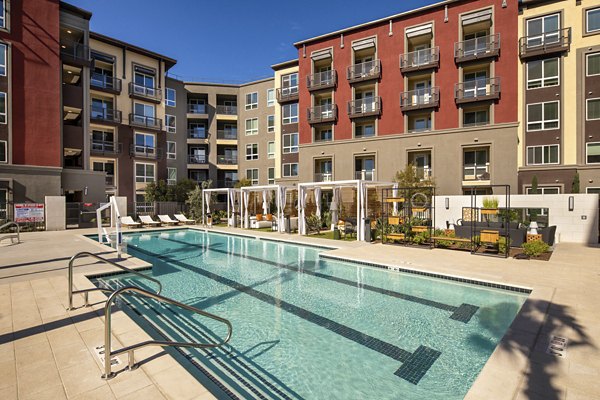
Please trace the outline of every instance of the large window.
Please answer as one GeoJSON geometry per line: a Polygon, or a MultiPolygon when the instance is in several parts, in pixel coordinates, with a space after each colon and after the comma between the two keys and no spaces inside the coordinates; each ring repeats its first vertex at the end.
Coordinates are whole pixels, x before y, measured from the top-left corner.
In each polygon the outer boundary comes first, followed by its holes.
{"type": "Polygon", "coordinates": [[[297,153],[299,148],[298,145],[298,133],[291,133],[289,134],[284,134],[282,140],[283,138],[283,152],[284,154],[293,153],[297,153]]]}
{"type": "Polygon", "coordinates": [[[155,118],[155,106],[151,105],[139,103],[134,103],[134,113],[133,120],[137,123],[148,125],[153,125],[156,123],[155,118]]]}
{"type": "Polygon", "coordinates": [[[258,185],[259,183],[259,170],[255,168],[253,169],[247,169],[246,172],[246,178],[251,181],[251,185],[258,185]]]}
{"type": "Polygon", "coordinates": [[[594,53],[586,55],[586,68],[587,76],[598,75],[600,75],[600,53],[594,53]]]}
{"type": "Polygon", "coordinates": [[[559,145],[545,145],[543,146],[531,146],[527,147],[527,164],[530,165],[553,164],[559,164],[559,145]]]}
{"type": "Polygon", "coordinates": [[[176,90],[171,88],[166,88],[165,95],[165,105],[168,106],[175,107],[176,105],[176,90]]]}
{"type": "Polygon", "coordinates": [[[143,153],[149,155],[154,154],[156,150],[155,147],[155,137],[153,134],[139,133],[135,132],[135,153],[143,153]]]}
{"type": "Polygon", "coordinates": [[[364,124],[356,124],[355,127],[355,137],[358,138],[371,137],[375,135],[375,127],[374,123],[366,123],[364,124]]]}
{"type": "Polygon", "coordinates": [[[155,181],[155,165],[148,163],[135,163],[135,178],[137,183],[147,183],[155,181]]]}
{"type": "Polygon", "coordinates": [[[168,167],[167,170],[167,184],[170,185],[175,185],[177,180],[177,170],[176,168],[168,167]]]}
{"type": "Polygon", "coordinates": [[[6,9],[5,0],[0,0],[0,28],[6,28],[6,9]]]}
{"type": "Polygon", "coordinates": [[[559,101],[550,102],[531,104],[527,104],[527,131],[534,131],[556,129],[559,127],[559,101]]]}
{"type": "Polygon", "coordinates": [[[92,167],[93,171],[100,172],[105,172],[106,176],[105,180],[106,186],[112,187],[116,187],[115,174],[115,160],[92,160],[92,167]]]}
{"type": "Polygon", "coordinates": [[[8,162],[7,146],[7,142],[5,141],[0,141],[0,163],[4,163],[8,162]]]}
{"type": "Polygon", "coordinates": [[[275,142],[273,141],[271,141],[267,143],[267,153],[268,159],[274,159],[275,157],[275,142]]]}
{"type": "Polygon", "coordinates": [[[600,163],[600,142],[596,142],[592,143],[587,143],[586,148],[586,162],[589,164],[595,164],[600,163]]]}
{"type": "Polygon", "coordinates": [[[269,132],[270,133],[275,131],[275,116],[273,115],[268,115],[267,118],[267,132],[269,132]]]}
{"type": "Polygon", "coordinates": [[[116,147],[115,140],[115,136],[114,131],[109,130],[93,129],[92,132],[92,151],[105,152],[114,152],[116,147]]]}
{"type": "Polygon", "coordinates": [[[205,101],[204,99],[195,99],[191,98],[193,99],[188,99],[188,113],[201,114],[205,114],[207,113],[205,101]]]}
{"type": "Polygon", "coordinates": [[[298,176],[298,163],[287,163],[282,165],[283,169],[283,177],[294,177],[298,176]]]}
{"type": "Polygon", "coordinates": [[[0,43],[0,76],[6,76],[7,64],[7,45],[3,43],[0,43]]]}
{"type": "Polygon", "coordinates": [[[206,124],[204,123],[189,123],[188,126],[188,136],[189,138],[200,139],[204,139],[207,137],[206,132],[206,124]]]}
{"type": "Polygon", "coordinates": [[[285,124],[297,123],[298,121],[298,103],[290,103],[292,104],[287,104],[282,107],[283,113],[283,118],[282,123],[285,124]]]}
{"type": "Polygon", "coordinates": [[[600,8],[594,8],[596,9],[591,9],[586,11],[586,33],[600,32],[600,8]]]}
{"type": "Polygon", "coordinates": [[[136,71],[134,75],[134,92],[146,95],[155,95],[155,76],[136,71]]]}
{"type": "Polygon", "coordinates": [[[559,85],[559,58],[551,58],[553,59],[531,61],[527,63],[527,88],[532,89],[559,85]]]}
{"type": "Polygon", "coordinates": [[[292,94],[294,94],[298,92],[298,73],[293,73],[288,75],[282,76],[282,86],[281,91],[284,96],[288,96],[292,94]]]}
{"type": "Polygon", "coordinates": [[[489,124],[489,113],[488,109],[470,110],[466,109],[463,113],[463,126],[467,127],[470,126],[476,126],[489,124]]]}
{"type": "Polygon", "coordinates": [[[165,123],[166,131],[169,133],[176,133],[176,118],[175,116],[166,114],[165,117],[165,123]]]}
{"type": "Polygon", "coordinates": [[[268,184],[270,185],[275,184],[275,169],[274,167],[270,167],[269,169],[268,167],[268,184]]]}
{"type": "Polygon", "coordinates": [[[528,20],[527,23],[527,47],[530,48],[559,42],[560,38],[560,22],[559,13],[545,16],[528,20]]]}
{"type": "Polygon", "coordinates": [[[316,128],[315,131],[315,142],[327,141],[331,141],[333,137],[332,130],[331,128],[316,128]]]}
{"type": "Polygon", "coordinates": [[[246,119],[245,122],[245,135],[248,136],[253,135],[257,135],[258,133],[258,120],[257,118],[254,118],[250,119],[246,119]]]}
{"type": "Polygon", "coordinates": [[[246,147],[246,160],[258,160],[259,156],[258,151],[258,144],[254,143],[255,144],[247,144],[246,147]]]}
{"type": "Polygon", "coordinates": [[[7,123],[6,104],[6,93],[2,92],[0,92],[0,124],[5,124],[7,123]]]}
{"type": "Polygon", "coordinates": [[[176,159],[176,142],[172,141],[167,141],[167,159],[172,159],[172,160],[176,159]]]}
{"type": "Polygon", "coordinates": [[[486,147],[485,149],[469,149],[464,151],[463,172],[463,180],[490,180],[489,171],[489,151],[486,147]]]}
{"type": "Polygon", "coordinates": [[[246,98],[245,109],[248,110],[254,109],[258,108],[258,94],[257,92],[254,92],[246,94],[246,98]]]}
{"type": "Polygon", "coordinates": [[[538,187],[536,191],[533,190],[533,188],[529,187],[526,188],[526,194],[530,195],[539,194],[560,194],[560,187],[555,187],[545,186],[543,187],[538,187]]]}
{"type": "Polygon", "coordinates": [[[267,107],[274,106],[275,102],[275,89],[268,89],[267,92],[267,107]]]}
{"type": "Polygon", "coordinates": [[[592,99],[587,99],[586,102],[586,116],[587,120],[596,120],[600,119],[600,98],[596,98],[592,99]]]}

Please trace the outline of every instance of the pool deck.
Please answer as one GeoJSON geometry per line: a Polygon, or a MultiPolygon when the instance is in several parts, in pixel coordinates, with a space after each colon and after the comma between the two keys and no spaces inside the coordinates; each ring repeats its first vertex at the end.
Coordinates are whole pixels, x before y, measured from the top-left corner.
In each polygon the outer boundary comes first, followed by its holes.
{"type": "MultiPolygon", "coordinates": [[[[566,243],[557,245],[551,261],[527,261],[474,256],[466,252],[437,249],[433,250],[387,245],[327,240],[292,235],[227,228],[212,228],[224,232],[332,247],[326,254],[350,260],[359,260],[383,265],[529,288],[533,291],[515,320],[468,393],[467,399],[514,399],[575,400],[600,398],[600,310],[600,248],[566,243]],[[550,356],[545,351],[551,334],[569,339],[565,358],[550,356]]],[[[21,245],[0,244],[0,399],[210,399],[214,398],[197,380],[168,353],[159,348],[146,348],[136,352],[136,361],[142,366],[134,371],[124,371],[108,382],[101,379],[101,365],[93,347],[103,344],[104,320],[102,313],[104,295],[96,291],[90,296],[91,307],[67,311],[67,265],[70,257],[79,251],[89,251],[114,260],[116,253],[80,235],[97,232],[93,229],[56,232],[23,233],[21,245]]],[[[148,335],[120,310],[113,313],[114,348],[148,339],[148,335]]],[[[77,261],[74,285],[78,288],[90,287],[91,283],[85,276],[113,270],[88,258],[77,261]]],[[[127,258],[122,264],[133,268],[147,266],[142,260],[127,258]]],[[[75,305],[82,305],[82,296],[76,296],[75,305]]],[[[127,355],[120,355],[121,362],[126,365],[127,355]]],[[[114,371],[121,371],[124,366],[117,366],[114,371]]]]}

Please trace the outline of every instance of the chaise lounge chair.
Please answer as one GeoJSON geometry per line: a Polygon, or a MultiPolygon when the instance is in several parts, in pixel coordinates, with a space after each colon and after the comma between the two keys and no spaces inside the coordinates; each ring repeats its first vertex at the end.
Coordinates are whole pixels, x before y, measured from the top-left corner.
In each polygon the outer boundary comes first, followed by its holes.
{"type": "Polygon", "coordinates": [[[195,224],[196,222],[195,220],[191,219],[189,219],[182,214],[174,214],[174,217],[180,222],[187,224],[195,224]]]}
{"type": "Polygon", "coordinates": [[[164,223],[168,225],[178,225],[179,223],[179,221],[171,219],[172,218],[168,215],[158,215],[159,220],[163,223],[164,223]]]}
{"type": "Polygon", "coordinates": [[[121,224],[129,228],[133,228],[140,227],[141,224],[139,222],[135,222],[130,216],[123,216],[125,217],[121,217],[121,224]]]}
{"type": "Polygon", "coordinates": [[[160,222],[156,221],[155,221],[148,215],[140,215],[139,218],[143,226],[160,226],[161,224],[160,222]]]}

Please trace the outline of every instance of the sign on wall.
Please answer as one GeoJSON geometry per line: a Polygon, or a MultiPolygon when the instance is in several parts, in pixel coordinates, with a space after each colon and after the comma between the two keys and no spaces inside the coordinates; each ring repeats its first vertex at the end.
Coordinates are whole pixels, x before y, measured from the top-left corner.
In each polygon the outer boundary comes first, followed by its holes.
{"type": "Polygon", "coordinates": [[[14,205],[15,212],[14,215],[14,221],[18,223],[35,222],[44,222],[44,204],[30,203],[21,203],[14,205]]]}

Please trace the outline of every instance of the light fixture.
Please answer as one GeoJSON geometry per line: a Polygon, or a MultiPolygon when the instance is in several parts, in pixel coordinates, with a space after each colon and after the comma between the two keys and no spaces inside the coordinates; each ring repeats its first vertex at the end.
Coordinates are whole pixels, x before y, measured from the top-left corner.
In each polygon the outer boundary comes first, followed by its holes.
{"type": "Polygon", "coordinates": [[[70,34],[73,32],[70,30],[65,31],[70,34]]]}
{"type": "Polygon", "coordinates": [[[68,74],[72,74],[72,71],[67,71],[68,74]]]}
{"type": "Polygon", "coordinates": [[[447,196],[445,199],[445,209],[448,210],[449,208],[449,199],[447,196]]]}
{"type": "Polygon", "coordinates": [[[88,192],[88,186],[85,186],[84,189],[84,195],[87,196],[88,192]]]}
{"type": "Polygon", "coordinates": [[[66,49],[66,46],[65,45],[61,45],[61,48],[66,49]]]}
{"type": "Polygon", "coordinates": [[[533,235],[537,235],[538,233],[537,231],[538,225],[536,221],[531,221],[529,227],[529,234],[533,235]]]}
{"type": "Polygon", "coordinates": [[[568,199],[568,209],[570,212],[574,211],[574,196],[569,196],[568,199]]]}

